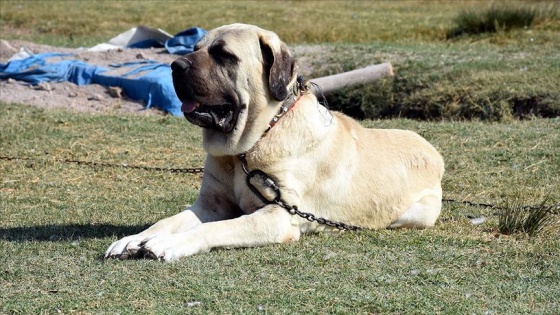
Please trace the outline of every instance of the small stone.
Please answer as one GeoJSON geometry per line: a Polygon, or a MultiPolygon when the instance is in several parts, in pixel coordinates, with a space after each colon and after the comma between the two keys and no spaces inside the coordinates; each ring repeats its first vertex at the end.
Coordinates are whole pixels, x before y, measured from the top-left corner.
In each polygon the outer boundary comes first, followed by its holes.
{"type": "Polygon", "coordinates": [[[483,216],[477,218],[473,218],[471,220],[470,218],[471,224],[475,225],[479,225],[484,223],[485,221],[486,223],[487,218],[483,216]]]}
{"type": "Polygon", "coordinates": [[[122,89],[119,87],[109,87],[108,86],[107,91],[111,97],[116,98],[122,98],[122,89]]]}
{"type": "Polygon", "coordinates": [[[41,82],[34,86],[35,91],[36,90],[41,90],[48,91],[52,91],[53,89],[48,82],[41,82]]]}
{"type": "Polygon", "coordinates": [[[334,252],[331,251],[328,253],[324,256],[323,255],[323,260],[327,260],[336,256],[337,254],[334,252]]]}
{"type": "Polygon", "coordinates": [[[98,94],[93,94],[91,95],[87,98],[87,99],[91,101],[100,101],[104,100],[104,97],[102,95],[98,94]]]}
{"type": "Polygon", "coordinates": [[[478,259],[475,264],[476,264],[477,267],[481,268],[486,266],[487,264],[487,262],[481,259],[478,259]]]}
{"type": "Polygon", "coordinates": [[[192,301],[194,302],[189,302],[185,303],[185,306],[190,308],[191,307],[195,307],[201,305],[201,302],[199,301],[192,301]]]}

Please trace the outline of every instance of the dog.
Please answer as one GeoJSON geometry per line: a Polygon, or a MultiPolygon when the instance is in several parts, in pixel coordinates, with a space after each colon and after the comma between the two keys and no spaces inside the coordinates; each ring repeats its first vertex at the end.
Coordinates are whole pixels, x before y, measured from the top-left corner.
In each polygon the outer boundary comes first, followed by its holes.
{"type": "Polygon", "coordinates": [[[207,154],[200,193],[195,203],[184,211],[159,221],[141,233],[125,237],[113,243],[104,254],[106,258],[148,258],[166,261],[209,251],[214,248],[252,247],[275,243],[298,241],[302,234],[321,231],[334,232],[343,229],[427,228],[434,225],[441,211],[442,197],[441,183],[444,172],[443,158],[430,143],[414,132],[402,130],[366,129],[354,120],[340,113],[327,110],[305,83],[298,79],[296,63],[288,48],[275,33],[252,25],[232,24],[211,30],[196,44],[193,52],[177,59],[171,65],[175,91],[182,104],[181,109],[189,122],[202,127],[203,147],[207,154]]]}

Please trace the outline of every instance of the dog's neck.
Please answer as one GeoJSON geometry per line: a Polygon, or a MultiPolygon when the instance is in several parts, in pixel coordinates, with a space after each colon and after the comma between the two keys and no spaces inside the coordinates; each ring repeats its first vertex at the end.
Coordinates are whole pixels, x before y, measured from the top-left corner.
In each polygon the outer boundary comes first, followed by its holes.
{"type": "Polygon", "coordinates": [[[295,81],[289,89],[290,92],[286,99],[282,102],[281,106],[278,112],[272,119],[269,124],[269,127],[265,130],[265,134],[288,112],[295,107],[301,96],[310,92],[311,88],[309,81],[304,80],[303,76],[299,75],[295,81]]]}

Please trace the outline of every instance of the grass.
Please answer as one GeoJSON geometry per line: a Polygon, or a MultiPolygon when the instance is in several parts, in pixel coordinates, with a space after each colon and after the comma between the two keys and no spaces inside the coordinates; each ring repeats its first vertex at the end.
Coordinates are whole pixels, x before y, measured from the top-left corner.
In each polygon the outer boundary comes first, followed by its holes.
{"type": "MultiPolygon", "coordinates": [[[[522,234],[503,235],[498,232],[499,217],[495,210],[468,206],[459,203],[445,204],[442,216],[435,228],[423,231],[363,231],[341,235],[307,235],[298,243],[237,250],[219,250],[166,264],[149,261],[102,261],[102,253],[113,240],[138,231],[157,220],[182,210],[195,200],[200,184],[200,176],[120,168],[95,168],[58,162],[61,158],[122,164],[170,167],[197,167],[203,165],[199,131],[182,119],[125,115],[95,115],[43,110],[20,105],[0,104],[0,148],[2,155],[28,157],[34,161],[0,161],[0,209],[0,246],[2,250],[0,276],[2,280],[0,310],[4,313],[150,313],[154,314],[305,313],[523,313],[553,314],[558,307],[560,273],[558,230],[527,237],[522,234]],[[473,216],[489,218],[483,225],[472,225],[468,219],[473,216]]],[[[447,172],[444,181],[444,193],[446,198],[503,204],[522,191],[528,204],[536,204],[546,196],[553,200],[560,200],[557,184],[560,180],[558,155],[560,119],[543,119],[503,123],[427,122],[400,119],[394,120],[364,121],[365,126],[414,129],[435,144],[446,158],[447,172]]]]}
{"type": "Polygon", "coordinates": [[[492,6],[486,9],[473,9],[462,11],[454,20],[456,26],[448,31],[447,37],[452,38],[464,35],[476,35],[486,33],[492,33],[509,31],[513,29],[526,28],[531,27],[536,20],[558,19],[558,12],[554,6],[545,7],[541,7],[540,10],[535,7],[529,6],[516,6],[516,4],[502,4],[492,6]]]}
{"type": "Polygon", "coordinates": [[[539,233],[545,232],[548,228],[555,227],[554,222],[555,218],[554,215],[556,210],[560,209],[560,203],[550,205],[546,199],[537,205],[535,206],[524,206],[518,198],[501,210],[500,208],[498,227],[498,231],[503,234],[526,233],[530,236],[533,236],[539,233]]]}
{"type": "MultiPolygon", "coordinates": [[[[93,167],[59,162],[64,159],[135,165],[185,168],[203,165],[199,131],[182,119],[125,115],[91,115],[0,103],[0,155],[31,158],[27,160],[0,160],[0,313],[13,314],[75,313],[80,314],[282,314],[521,314],[555,314],[560,307],[559,211],[549,212],[551,228],[535,233],[501,230],[506,212],[458,203],[446,203],[436,228],[425,230],[363,231],[334,235],[307,235],[298,243],[237,250],[217,250],[166,264],[149,261],[102,261],[102,254],[111,242],[181,210],[197,198],[201,176],[120,168],[93,167]],[[487,217],[482,225],[471,225],[472,217],[487,217]]],[[[193,25],[208,28],[239,21],[256,24],[278,32],[310,66],[308,77],[332,74],[373,63],[390,61],[396,69],[396,77],[329,96],[332,105],[365,117],[402,117],[439,119],[435,121],[400,119],[364,120],[364,126],[411,129],[423,135],[441,151],[447,163],[443,186],[445,198],[503,205],[535,205],[549,197],[551,204],[560,201],[560,133],[559,105],[560,57],[557,44],[560,23],[553,13],[537,19],[527,28],[447,38],[447,32],[457,26],[454,19],[462,13],[482,7],[479,1],[429,2],[392,1],[372,2],[273,1],[201,2],[105,1],[1,1],[0,37],[74,47],[94,45],[141,23],[174,33],[193,25]],[[521,195],[523,204],[515,204],[521,195]]],[[[557,4],[550,2],[519,1],[515,4],[538,12],[557,12],[557,4]]],[[[507,0],[492,3],[507,5],[507,0]]]]}
{"type": "Polygon", "coordinates": [[[557,49],[533,46],[519,47],[499,47],[483,46],[473,47],[469,44],[463,43],[448,45],[429,43],[406,45],[395,44],[387,45],[379,43],[367,45],[333,45],[325,47],[321,50],[322,58],[317,57],[316,72],[310,76],[314,77],[332,74],[390,60],[395,68],[395,76],[378,81],[373,84],[341,90],[333,95],[329,96],[329,102],[335,108],[357,117],[368,118],[380,118],[403,117],[418,119],[472,119],[492,121],[505,121],[513,119],[526,119],[534,117],[557,117],[560,113],[560,94],[555,82],[560,81],[560,54],[557,49]]]}
{"type": "Polygon", "coordinates": [[[533,25],[543,33],[550,35],[558,29],[558,6],[552,1],[517,1],[513,4],[509,1],[496,1],[481,5],[479,1],[426,2],[411,4],[404,1],[383,1],[372,3],[361,1],[214,1],[210,5],[196,1],[139,1],[132,5],[124,1],[54,1],[28,0],[24,1],[2,1],[2,37],[9,39],[17,38],[50,44],[59,44],[74,47],[94,45],[139,24],[161,28],[173,34],[191,26],[198,26],[206,29],[237,22],[255,24],[275,31],[288,43],[369,43],[379,41],[387,42],[412,43],[437,40],[446,40],[448,30],[459,27],[467,12],[481,12],[477,16],[486,16],[508,16],[510,12],[530,12],[538,16],[533,25]]]}
{"type": "MultiPolygon", "coordinates": [[[[73,47],[94,45],[139,24],[162,28],[173,34],[194,25],[209,29],[225,24],[240,22],[255,24],[275,31],[288,43],[360,42],[360,43],[399,38],[403,41],[440,37],[446,37],[442,26],[452,19],[449,13],[458,11],[454,3],[426,3],[420,6],[409,6],[405,4],[393,2],[382,2],[374,4],[358,1],[351,2],[337,1],[214,1],[210,4],[205,4],[198,1],[170,1],[163,4],[152,1],[139,1],[132,5],[124,1],[71,1],[69,6],[69,1],[3,1],[2,6],[3,37],[13,37],[40,42],[51,43],[56,42],[73,47]]],[[[462,2],[468,7],[477,6],[473,3],[462,2]]]]}

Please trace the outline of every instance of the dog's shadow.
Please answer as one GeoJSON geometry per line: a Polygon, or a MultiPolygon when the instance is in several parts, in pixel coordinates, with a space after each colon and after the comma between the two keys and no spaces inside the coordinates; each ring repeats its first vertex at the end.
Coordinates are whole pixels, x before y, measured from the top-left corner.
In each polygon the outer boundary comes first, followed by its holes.
{"type": "Polygon", "coordinates": [[[83,239],[90,239],[112,237],[120,238],[129,235],[138,233],[150,226],[148,225],[141,225],[123,226],[108,224],[69,224],[65,225],[52,224],[48,225],[44,225],[17,227],[0,228],[0,240],[18,242],[33,241],[48,242],[67,241],[83,239]]]}

